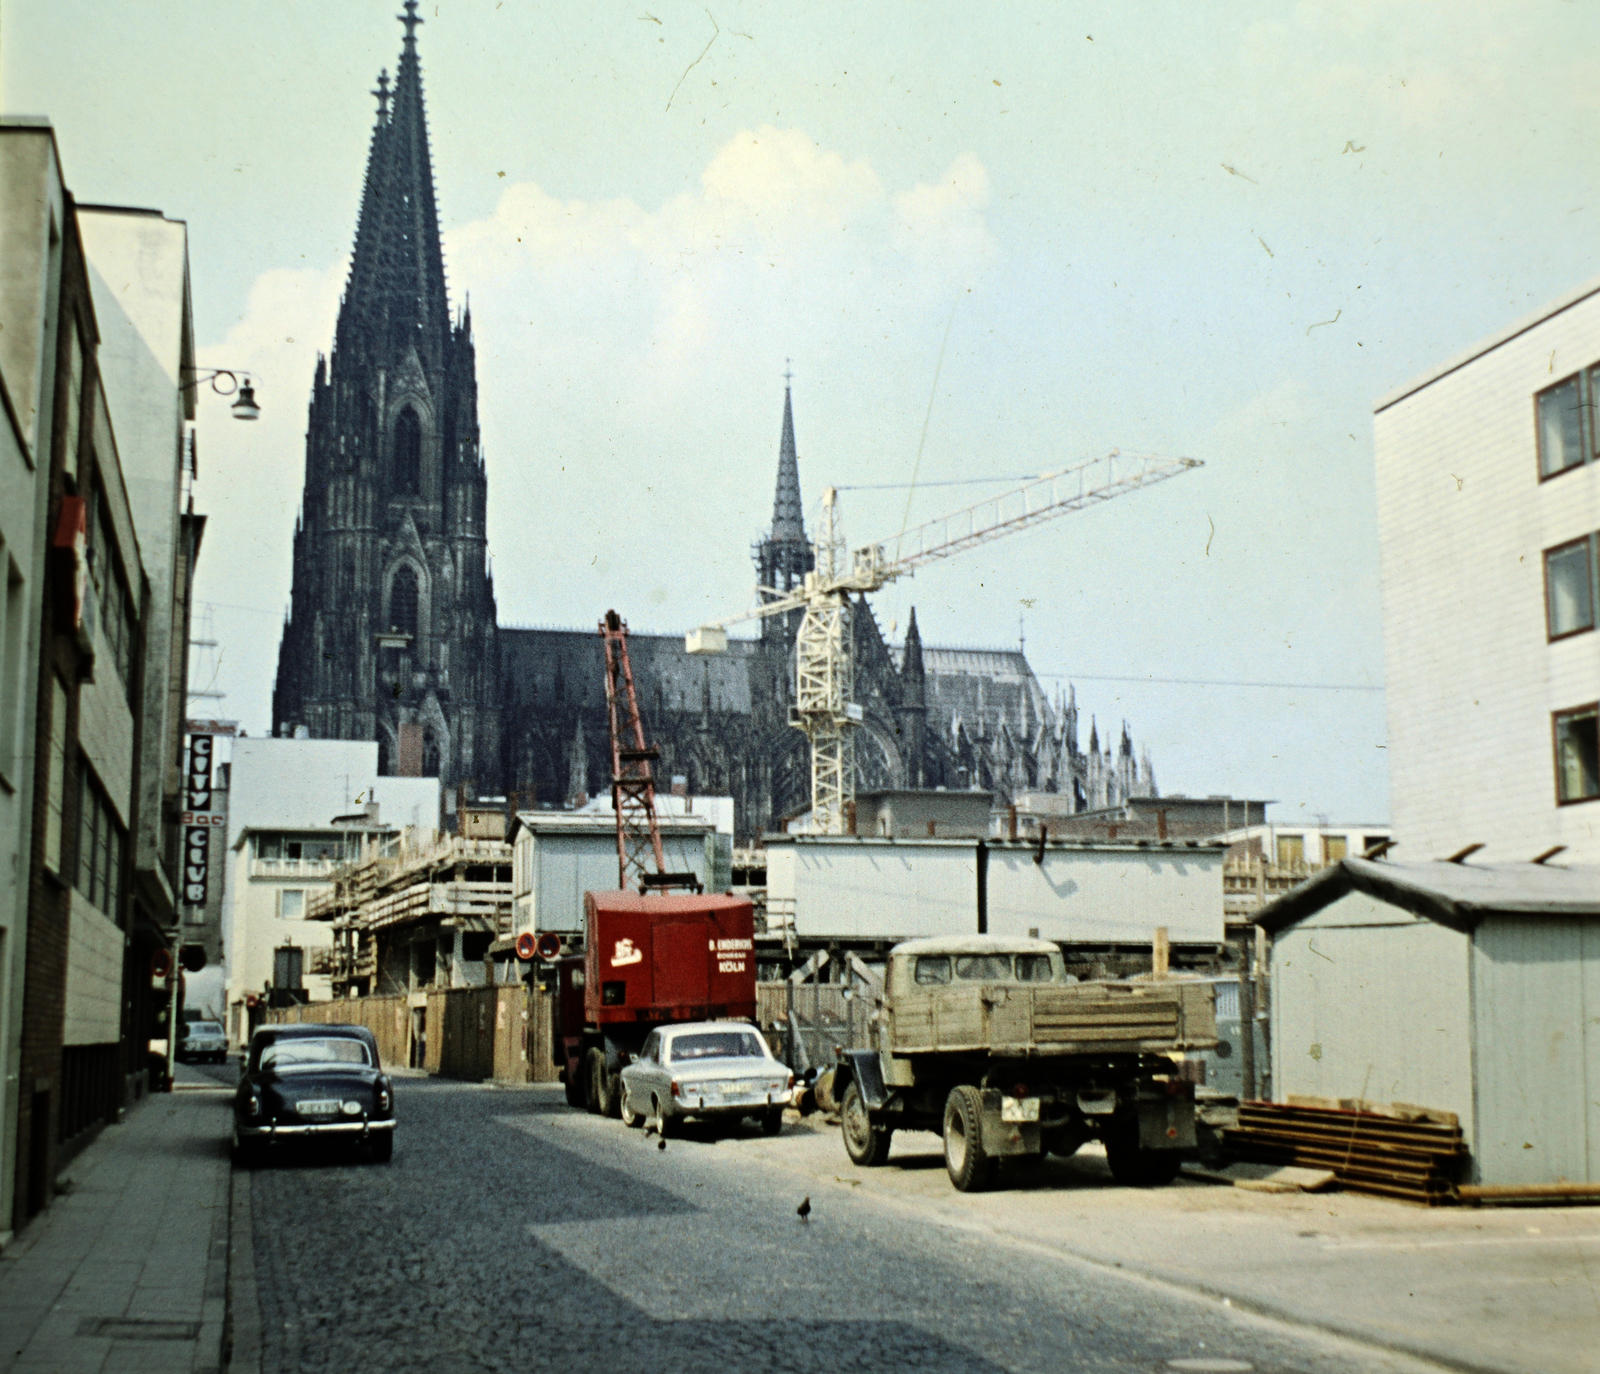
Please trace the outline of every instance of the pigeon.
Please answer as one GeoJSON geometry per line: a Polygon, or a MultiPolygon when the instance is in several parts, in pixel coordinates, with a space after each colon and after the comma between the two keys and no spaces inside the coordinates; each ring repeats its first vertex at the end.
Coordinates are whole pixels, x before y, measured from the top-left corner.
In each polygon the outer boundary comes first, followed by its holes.
{"type": "Polygon", "coordinates": [[[802,1223],[808,1223],[811,1210],[811,1203],[808,1195],[806,1196],[799,1205],[797,1209],[797,1214],[802,1223]]]}
{"type": "Polygon", "coordinates": [[[665,1151],[667,1147],[667,1141],[663,1136],[658,1143],[658,1150],[665,1151]]]}

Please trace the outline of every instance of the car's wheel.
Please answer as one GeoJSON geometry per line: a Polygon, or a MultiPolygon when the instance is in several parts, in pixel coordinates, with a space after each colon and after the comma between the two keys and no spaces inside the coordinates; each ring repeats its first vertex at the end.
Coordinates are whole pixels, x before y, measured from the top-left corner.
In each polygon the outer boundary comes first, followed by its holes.
{"type": "Polygon", "coordinates": [[[776,1137],[781,1133],[783,1121],[783,1109],[779,1106],[767,1110],[760,1118],[761,1129],[764,1135],[771,1137],[776,1137]]]}
{"type": "Polygon", "coordinates": [[[619,1098],[619,1113],[624,1125],[630,1128],[636,1128],[642,1126],[644,1122],[644,1115],[635,1110],[626,1081],[622,1081],[620,1089],[619,1098]]]}
{"type": "Polygon", "coordinates": [[[991,1186],[995,1175],[995,1161],[985,1150],[982,1142],[981,1119],[982,1098],[977,1088],[967,1085],[960,1085],[952,1089],[947,1100],[944,1116],[945,1161],[950,1180],[957,1190],[964,1192],[983,1191],[991,1186]]]}
{"type": "Polygon", "coordinates": [[[1124,1186],[1145,1188],[1170,1184],[1178,1175],[1183,1160],[1177,1150],[1153,1150],[1141,1148],[1138,1142],[1137,1119],[1112,1123],[1103,1136],[1108,1167],[1115,1181],[1124,1186]]]}
{"type": "Polygon", "coordinates": [[[847,1153],[855,1164],[865,1167],[879,1167],[888,1161],[893,1131],[888,1128],[874,1127],[858,1084],[852,1079],[847,1088],[840,1108],[841,1132],[847,1153]]]}
{"type": "Polygon", "coordinates": [[[394,1137],[392,1129],[372,1134],[370,1141],[370,1153],[372,1161],[378,1163],[389,1163],[393,1157],[394,1137]]]}
{"type": "Polygon", "coordinates": [[[582,1108],[586,1105],[585,1076],[571,1067],[562,1070],[566,1100],[569,1106],[576,1108],[582,1108]]]}
{"type": "Polygon", "coordinates": [[[672,1119],[662,1107],[658,1096],[652,1094],[652,1117],[656,1123],[658,1133],[664,1141],[671,1132],[670,1124],[672,1119]]]}

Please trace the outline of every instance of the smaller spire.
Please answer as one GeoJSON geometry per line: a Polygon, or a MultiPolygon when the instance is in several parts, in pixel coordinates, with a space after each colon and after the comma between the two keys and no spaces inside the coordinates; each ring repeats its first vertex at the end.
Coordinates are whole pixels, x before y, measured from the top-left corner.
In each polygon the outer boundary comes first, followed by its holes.
{"type": "Polygon", "coordinates": [[[389,80],[386,67],[380,73],[378,80],[378,88],[370,93],[378,99],[378,125],[386,124],[388,117],[388,103],[391,98],[391,93],[389,89],[389,80]]]}

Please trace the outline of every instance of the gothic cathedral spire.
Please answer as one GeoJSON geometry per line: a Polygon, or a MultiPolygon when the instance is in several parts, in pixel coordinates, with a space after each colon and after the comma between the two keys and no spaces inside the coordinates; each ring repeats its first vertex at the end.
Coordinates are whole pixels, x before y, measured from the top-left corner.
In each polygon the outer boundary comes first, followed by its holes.
{"type": "Polygon", "coordinates": [[[348,280],[327,365],[319,358],[311,399],[302,512],[295,538],[290,616],[281,643],[273,725],[280,732],[303,726],[313,738],[376,739],[381,773],[438,776],[447,787],[463,781],[493,792],[501,775],[501,682],[495,604],[485,537],[486,482],[479,438],[474,348],[467,319],[451,325],[416,37],[418,0],[404,0],[405,33],[394,84],[382,75],[348,280]]]}
{"type": "MultiPolygon", "coordinates": [[[[797,586],[815,565],[813,549],[805,534],[790,386],[791,374],[787,373],[771,531],[757,545],[754,551],[759,587],[782,594],[797,586]]],[[[791,638],[794,626],[787,623],[797,618],[792,616],[766,618],[762,626],[763,639],[791,638]]]]}

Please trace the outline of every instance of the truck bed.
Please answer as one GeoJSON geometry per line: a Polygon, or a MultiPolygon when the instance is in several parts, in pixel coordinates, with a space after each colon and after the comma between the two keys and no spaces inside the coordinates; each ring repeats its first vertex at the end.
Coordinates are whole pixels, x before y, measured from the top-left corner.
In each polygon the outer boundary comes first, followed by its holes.
{"type": "Polygon", "coordinates": [[[996,1057],[1063,1056],[1094,1054],[1145,1054],[1213,1048],[1217,1043],[1212,989],[1206,982],[1174,980],[1133,983],[1095,982],[1030,986],[977,984],[958,988],[947,986],[897,997],[893,1010],[893,1054],[984,1052],[996,1057]]]}

